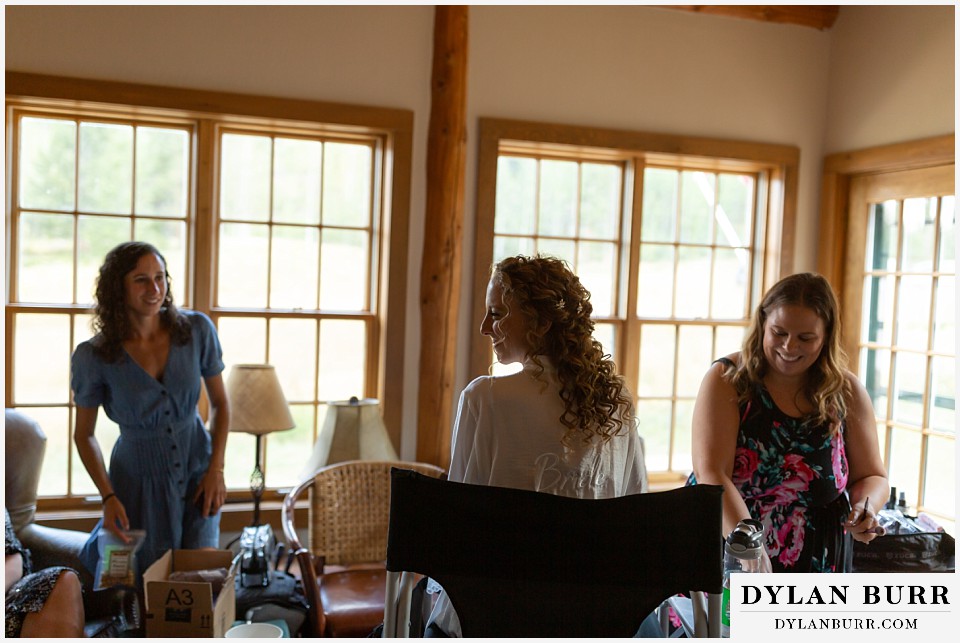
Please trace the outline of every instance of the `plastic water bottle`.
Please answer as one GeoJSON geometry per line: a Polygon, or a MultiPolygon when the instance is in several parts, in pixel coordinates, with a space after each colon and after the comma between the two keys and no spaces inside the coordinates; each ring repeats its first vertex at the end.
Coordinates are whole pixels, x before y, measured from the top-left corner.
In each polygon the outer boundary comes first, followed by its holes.
{"type": "Polygon", "coordinates": [[[723,587],[721,617],[721,638],[730,638],[730,574],[737,572],[759,572],[761,555],[763,548],[763,525],[758,521],[751,519],[745,519],[740,521],[736,527],[726,539],[724,548],[723,587]]]}

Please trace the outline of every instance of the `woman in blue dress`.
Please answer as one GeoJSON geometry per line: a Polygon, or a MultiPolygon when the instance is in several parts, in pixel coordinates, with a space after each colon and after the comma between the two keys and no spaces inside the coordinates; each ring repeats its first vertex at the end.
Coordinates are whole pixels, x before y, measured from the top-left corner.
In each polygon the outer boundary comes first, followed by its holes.
{"type": "Polygon", "coordinates": [[[72,385],[77,414],[74,440],[81,459],[102,497],[103,517],[88,542],[82,558],[93,573],[97,569],[97,532],[104,527],[127,543],[126,529],[143,529],[147,534],[137,554],[137,577],[168,549],[218,548],[220,509],[226,498],[223,468],[230,413],[222,377],[222,351],[211,319],[199,312],[178,309],[173,302],[165,259],[152,244],[128,241],[109,251],[98,273],[94,325],[97,335],[77,347],[72,360],[72,385]],[[109,473],[94,432],[100,405],[121,430],[111,455],[109,473]],[[206,430],[197,409],[201,383],[205,384],[211,407],[210,432],[206,430]]]}
{"type": "Polygon", "coordinates": [[[850,549],[847,534],[858,541],[869,542],[876,537],[876,514],[890,492],[879,448],[874,413],[867,390],[845,366],[838,305],[830,284],[820,274],[802,273],[784,278],[769,290],[755,312],[740,352],[718,359],[704,377],[694,409],[692,454],[695,481],[723,485],[723,531],[729,534],[741,519],[754,518],[765,525],[765,548],[760,571],[787,572],[844,572],[850,549]]]}

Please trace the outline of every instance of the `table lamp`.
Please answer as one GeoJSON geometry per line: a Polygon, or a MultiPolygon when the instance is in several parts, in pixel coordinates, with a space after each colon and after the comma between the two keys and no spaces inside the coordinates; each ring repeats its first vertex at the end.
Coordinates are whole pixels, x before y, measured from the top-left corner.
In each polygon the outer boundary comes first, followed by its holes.
{"type": "Polygon", "coordinates": [[[256,436],[255,466],[250,479],[251,492],[254,499],[253,525],[244,529],[241,535],[241,582],[244,587],[269,585],[268,553],[273,537],[270,525],[260,525],[260,501],[265,486],[261,462],[261,445],[263,435],[295,428],[294,422],[273,366],[268,364],[240,364],[233,367],[227,382],[227,393],[230,403],[231,431],[248,433],[256,436]]]}
{"type": "Polygon", "coordinates": [[[379,400],[371,398],[360,399],[351,396],[350,400],[329,402],[324,423],[316,441],[313,453],[300,475],[301,482],[313,476],[318,469],[326,465],[349,460],[398,460],[397,455],[381,417],[379,400]]]}

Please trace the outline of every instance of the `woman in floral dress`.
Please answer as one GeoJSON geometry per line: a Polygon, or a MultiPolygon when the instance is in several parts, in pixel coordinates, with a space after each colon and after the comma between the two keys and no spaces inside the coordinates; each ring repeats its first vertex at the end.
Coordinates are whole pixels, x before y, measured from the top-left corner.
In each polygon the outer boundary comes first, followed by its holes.
{"type": "Polygon", "coordinates": [[[703,379],[693,414],[693,481],[724,485],[723,531],[729,534],[741,519],[753,518],[762,522],[766,531],[763,571],[788,572],[846,572],[849,547],[845,532],[863,543],[875,539],[876,513],[888,496],[889,488],[878,444],[873,407],[864,386],[845,368],[846,358],[840,346],[840,321],[836,298],[828,282],[820,274],[802,273],[785,278],[768,291],[754,314],[741,351],[715,361],[703,379]]]}
{"type": "Polygon", "coordinates": [[[50,567],[31,573],[29,550],[23,547],[14,532],[9,514],[5,509],[5,638],[28,637],[83,637],[84,614],[80,581],[75,571],[66,567],[50,567]]]}

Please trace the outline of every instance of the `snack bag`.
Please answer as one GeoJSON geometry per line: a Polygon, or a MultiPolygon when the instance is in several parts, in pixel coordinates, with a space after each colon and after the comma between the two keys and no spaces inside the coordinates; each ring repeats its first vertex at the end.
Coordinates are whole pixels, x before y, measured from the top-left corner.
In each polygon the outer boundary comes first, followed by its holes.
{"type": "Polygon", "coordinates": [[[124,532],[132,541],[125,543],[107,529],[101,529],[98,534],[98,550],[101,562],[97,565],[94,587],[97,590],[117,585],[123,585],[136,586],[136,560],[135,555],[145,539],[145,530],[132,530],[124,532]]]}

